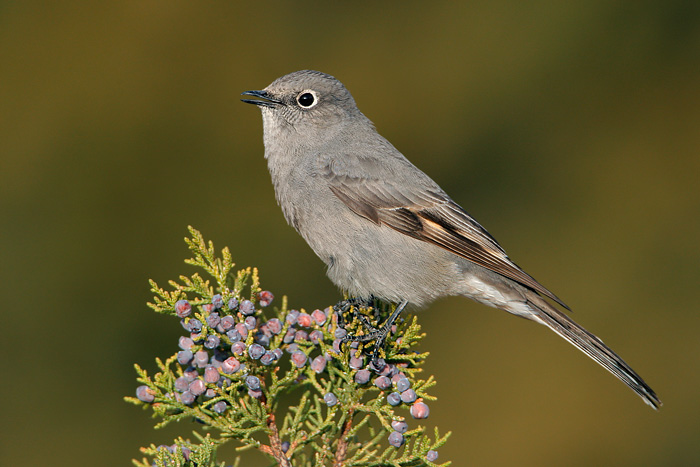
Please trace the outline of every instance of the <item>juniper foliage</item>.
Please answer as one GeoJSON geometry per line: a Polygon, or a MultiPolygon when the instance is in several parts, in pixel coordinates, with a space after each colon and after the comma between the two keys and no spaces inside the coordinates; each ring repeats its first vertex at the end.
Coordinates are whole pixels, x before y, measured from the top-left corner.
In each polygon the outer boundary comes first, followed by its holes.
{"type": "Polygon", "coordinates": [[[185,262],[204,271],[206,278],[198,272],[169,282],[171,290],[165,290],[150,280],[154,300],[147,305],[156,312],[180,318],[188,339],[180,338],[180,350],[166,359],[156,358],[158,370],[153,376],[136,364],[139,386],[136,397],[125,397],[127,402],[152,410],[156,429],[177,421],[197,421],[205,434],[193,431],[193,440],[177,438],[171,446],[151,446],[140,448],[145,458],[132,461],[137,466],[178,467],[193,466],[222,467],[227,464],[217,459],[217,447],[234,439],[238,450],[256,449],[279,466],[303,466],[368,467],[448,466],[450,462],[438,464],[425,457],[445,444],[450,434],[441,435],[436,427],[431,435],[420,424],[395,437],[403,441],[399,448],[388,444],[388,436],[395,432],[391,422],[405,420],[411,406],[435,399],[427,393],[436,383],[434,378],[421,379],[422,365],[429,353],[414,350],[424,335],[415,317],[400,320],[386,341],[378,361],[371,360],[373,343],[346,342],[342,337],[347,333],[361,335],[367,332],[366,323],[376,326],[392,311],[388,306],[377,305],[370,309],[354,307],[344,312],[331,307],[309,313],[289,309],[284,296],[279,307],[269,307],[274,295],[261,288],[257,269],[250,267],[236,271],[229,248],[223,248],[217,257],[212,241],[206,243],[200,232],[189,226],[191,236],[184,240],[194,256],[185,262]],[[393,406],[387,402],[387,395],[397,391],[395,382],[406,377],[418,400],[393,406]],[[258,378],[259,388],[245,382],[250,375],[258,378]],[[262,347],[263,353],[250,351],[254,343],[262,347]],[[383,385],[375,381],[383,375],[383,385]],[[388,377],[394,383],[386,388],[388,377]]]}

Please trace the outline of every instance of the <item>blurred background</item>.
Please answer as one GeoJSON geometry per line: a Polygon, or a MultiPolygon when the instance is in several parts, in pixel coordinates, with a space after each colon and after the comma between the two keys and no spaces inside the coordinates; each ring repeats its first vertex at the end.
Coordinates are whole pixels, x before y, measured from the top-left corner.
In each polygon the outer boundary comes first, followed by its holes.
{"type": "MultiPolygon", "coordinates": [[[[343,4],[291,2],[71,1],[58,3],[4,2],[0,5],[0,251],[4,364],[0,465],[129,465],[141,445],[170,443],[176,434],[191,435],[189,423],[154,432],[149,414],[121,401],[136,389],[134,361],[153,371],[155,357],[172,355],[181,331],[177,321],[149,311],[148,277],[161,283],[193,270],[184,264],[186,226],[191,223],[219,248],[229,245],[239,267],[259,266],[264,287],[298,308],[312,309],[335,303],[341,295],[324,275],[326,269],[284,219],[277,207],[264,160],[260,111],[238,101],[242,90],[260,89],[287,72],[308,68],[329,72],[344,82],[378,130],[482,223],[521,266],[572,306],[576,320],[602,338],[648,381],[666,405],[656,414],[625,386],[547,329],[464,299],[448,299],[433,304],[419,316],[428,334],[423,348],[432,352],[426,370],[438,378],[429,424],[454,434],[439,456],[455,465],[700,465],[700,286],[700,3],[694,1],[586,2],[422,2],[343,4]]],[[[256,454],[245,465],[267,465],[256,454]]]]}

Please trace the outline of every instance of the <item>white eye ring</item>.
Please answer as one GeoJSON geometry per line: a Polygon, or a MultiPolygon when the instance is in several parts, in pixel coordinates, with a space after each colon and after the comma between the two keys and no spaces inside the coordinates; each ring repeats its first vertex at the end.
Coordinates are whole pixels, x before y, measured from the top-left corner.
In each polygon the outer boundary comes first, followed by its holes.
{"type": "Polygon", "coordinates": [[[304,109],[309,109],[315,106],[318,102],[318,98],[316,92],[312,90],[305,90],[298,94],[296,100],[298,105],[304,109]]]}

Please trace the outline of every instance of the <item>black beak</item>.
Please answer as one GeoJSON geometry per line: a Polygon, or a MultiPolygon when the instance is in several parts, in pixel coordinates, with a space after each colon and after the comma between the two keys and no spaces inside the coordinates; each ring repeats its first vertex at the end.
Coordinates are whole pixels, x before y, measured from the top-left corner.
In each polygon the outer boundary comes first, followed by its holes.
{"type": "Polygon", "coordinates": [[[242,102],[256,105],[262,107],[266,107],[273,108],[279,105],[284,105],[282,101],[274,98],[266,91],[246,91],[240,94],[245,95],[253,96],[264,100],[241,99],[242,102]]]}

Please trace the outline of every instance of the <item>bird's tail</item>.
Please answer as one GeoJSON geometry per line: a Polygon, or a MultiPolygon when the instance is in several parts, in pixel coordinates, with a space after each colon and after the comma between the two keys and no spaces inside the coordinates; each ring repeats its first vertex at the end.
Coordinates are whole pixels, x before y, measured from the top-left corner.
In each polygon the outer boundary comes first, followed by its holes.
{"type": "Polygon", "coordinates": [[[642,378],[596,336],[592,334],[580,326],[563,313],[533,293],[528,293],[528,303],[536,317],[536,320],[544,324],[576,347],[598,363],[623,382],[642,398],[647,404],[656,410],[662,403],[651,388],[644,382],[642,378]]]}

